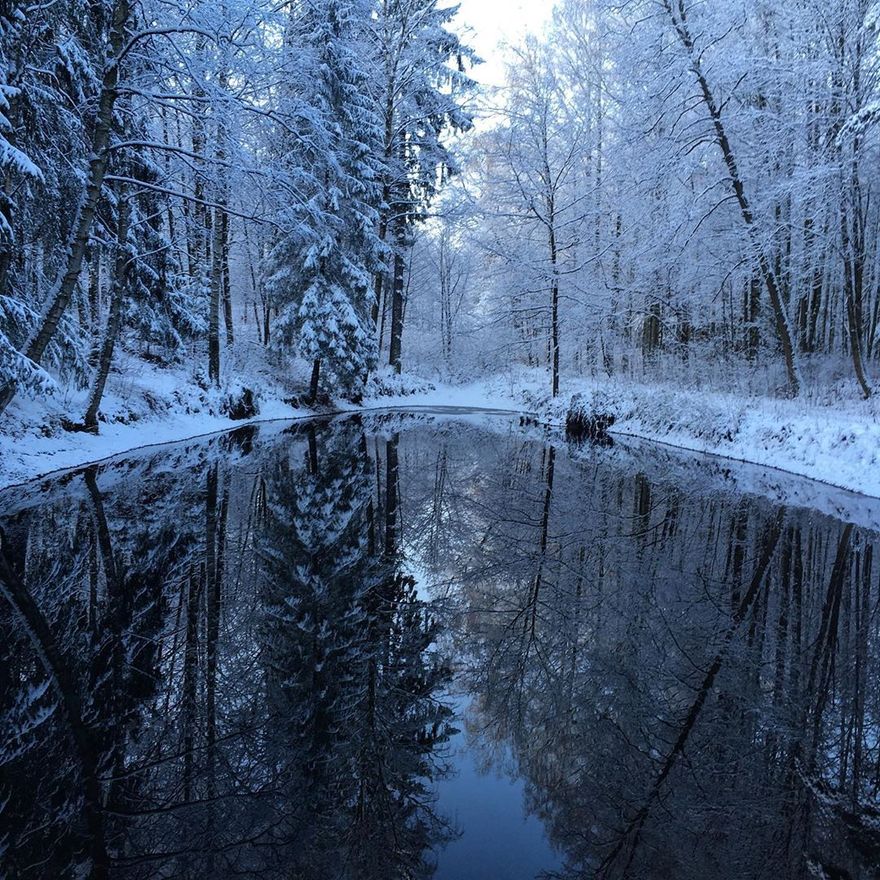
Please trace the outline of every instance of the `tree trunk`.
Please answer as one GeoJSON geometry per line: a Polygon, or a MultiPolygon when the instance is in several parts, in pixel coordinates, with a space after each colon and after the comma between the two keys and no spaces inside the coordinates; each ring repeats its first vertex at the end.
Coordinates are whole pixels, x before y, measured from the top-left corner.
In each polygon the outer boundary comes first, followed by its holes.
{"type": "Polygon", "coordinates": [[[552,395],[555,399],[559,392],[559,277],[557,267],[557,253],[555,231],[551,226],[550,237],[550,248],[552,272],[551,289],[551,347],[552,369],[552,395]]]}
{"type": "Polygon", "coordinates": [[[317,399],[319,383],[321,360],[317,357],[313,363],[308,401],[309,405],[314,405],[317,399]]]}
{"type": "Polygon", "coordinates": [[[859,186],[857,173],[854,169],[851,178],[851,189],[842,199],[840,215],[844,271],[844,291],[846,311],[848,341],[855,375],[865,399],[870,398],[872,391],[865,372],[862,354],[862,320],[864,273],[864,259],[863,240],[864,236],[860,234],[860,222],[858,198],[859,186]],[[852,193],[852,203],[848,202],[852,193]]]}
{"type": "MultiPolygon", "coordinates": [[[[106,171],[114,106],[117,96],[117,86],[119,79],[120,55],[126,41],[126,30],[130,16],[129,0],[118,0],[114,5],[109,41],[111,53],[105,61],[95,126],[91,147],[91,156],[84,199],[69,236],[66,248],[65,269],[49,307],[43,318],[39,329],[29,342],[25,354],[34,364],[39,364],[49,345],[69,304],[80,274],[106,171]]],[[[10,381],[0,391],[0,415],[4,412],[16,394],[16,382],[10,381]]]]}
{"type": "Polygon", "coordinates": [[[774,317],[775,328],[783,350],[790,394],[795,397],[800,393],[801,379],[786,309],[768,257],[758,238],[753,215],[735,157],[724,126],[720,106],[717,102],[703,71],[699,54],[696,50],[688,27],[684,0],[662,0],[678,37],[686,51],[692,71],[696,78],[715,131],[715,138],[730,176],[731,185],[752,245],[757,257],[759,271],[769,296],[774,317]]]}
{"type": "Polygon", "coordinates": [[[92,246],[91,263],[89,270],[89,288],[88,292],[90,320],[92,339],[92,346],[89,357],[91,365],[95,367],[98,357],[98,332],[101,304],[101,271],[102,251],[101,246],[96,243],[92,246]]]}
{"type": "Polygon", "coordinates": [[[115,347],[122,321],[122,310],[127,284],[130,261],[127,249],[127,241],[130,216],[130,207],[128,202],[121,197],[118,209],[117,250],[109,316],[99,356],[94,383],[84,418],[85,429],[98,434],[98,421],[97,417],[109,372],[115,347]]]}
{"type": "Polygon", "coordinates": [[[400,528],[398,523],[399,463],[398,449],[399,445],[399,434],[394,434],[386,443],[386,495],[385,518],[385,538],[384,551],[386,559],[393,559],[397,553],[400,528]]]}
{"type": "Polygon", "coordinates": [[[234,327],[230,280],[229,253],[230,248],[229,231],[229,214],[223,210],[222,215],[222,281],[225,333],[227,346],[232,346],[234,342],[234,327]]]}
{"type": "Polygon", "coordinates": [[[394,219],[394,237],[395,247],[392,292],[390,337],[389,350],[389,364],[397,373],[401,373],[401,349],[403,322],[403,301],[405,282],[405,273],[406,265],[403,250],[406,240],[406,221],[401,215],[394,219]]]}
{"type": "MultiPolygon", "coordinates": [[[[379,322],[379,315],[385,278],[385,273],[384,269],[375,274],[374,279],[374,298],[371,307],[371,319],[373,328],[378,330],[379,322]]],[[[380,218],[378,233],[379,240],[384,242],[387,232],[387,215],[383,212],[380,218]]],[[[383,194],[383,203],[386,197],[383,194]]],[[[387,186],[385,190],[387,193],[387,186]]]]}
{"type": "Polygon", "coordinates": [[[220,210],[216,209],[213,225],[212,263],[211,276],[211,292],[209,308],[208,356],[209,362],[209,380],[217,388],[220,384],[220,310],[222,294],[223,250],[222,222],[220,216],[220,210]]]}

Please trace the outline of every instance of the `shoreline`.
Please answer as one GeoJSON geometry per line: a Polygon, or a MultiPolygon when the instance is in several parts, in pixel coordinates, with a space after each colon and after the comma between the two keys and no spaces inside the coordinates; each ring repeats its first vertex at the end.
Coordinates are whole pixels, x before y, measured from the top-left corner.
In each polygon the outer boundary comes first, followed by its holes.
{"type": "MultiPolygon", "coordinates": [[[[521,384],[516,392],[509,383],[496,380],[461,386],[440,386],[410,394],[368,399],[362,406],[340,405],[328,410],[312,411],[269,400],[260,415],[239,421],[202,414],[103,426],[105,434],[75,434],[59,437],[26,436],[20,439],[0,436],[9,445],[32,443],[37,451],[19,452],[18,467],[0,470],[0,491],[6,492],[36,482],[159,447],[221,435],[252,425],[338,417],[346,414],[417,411],[450,414],[469,412],[518,416],[531,419],[544,427],[564,430],[567,406],[577,387],[552,400],[541,394],[531,382],[521,384]],[[153,435],[144,443],[144,434],[153,435]]],[[[793,423],[840,415],[851,418],[854,414],[827,409],[796,411],[789,401],[763,401],[772,411],[751,420],[768,431],[763,444],[732,437],[714,443],[698,435],[699,422],[733,404],[723,396],[654,388],[620,387],[615,390],[622,415],[608,433],[613,437],[629,438],[691,455],[767,469],[866,498],[880,500],[880,473],[874,483],[864,480],[863,465],[858,456],[873,447],[874,435],[880,440],[880,426],[868,420],[863,424],[855,423],[850,440],[867,433],[861,449],[851,448],[851,455],[833,445],[819,452],[813,448],[820,432],[809,433],[809,425],[796,425],[803,432],[793,444],[785,445],[794,432],[793,423]],[[657,426],[664,419],[663,407],[681,410],[683,402],[706,404],[703,411],[695,411],[691,423],[686,416],[673,430],[660,431],[657,426]],[[791,410],[788,424],[779,412],[786,407],[791,410]],[[655,425],[641,421],[646,414],[655,417],[655,425]],[[838,477],[829,471],[831,464],[838,468],[838,477]]],[[[744,398],[733,400],[734,409],[718,420],[756,428],[747,421],[761,402],[744,398]]],[[[872,448],[880,457],[880,442],[872,448]]]]}

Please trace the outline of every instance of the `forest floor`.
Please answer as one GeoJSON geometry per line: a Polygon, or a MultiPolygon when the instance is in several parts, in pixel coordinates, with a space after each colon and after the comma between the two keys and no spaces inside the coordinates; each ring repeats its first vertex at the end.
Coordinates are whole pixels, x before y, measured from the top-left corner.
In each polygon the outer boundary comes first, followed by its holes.
{"type": "MultiPolygon", "coordinates": [[[[646,439],[693,452],[710,454],[779,470],[871,497],[880,497],[880,401],[862,401],[829,395],[825,401],[719,394],[630,381],[563,378],[560,396],[551,399],[547,373],[536,370],[518,370],[467,384],[443,384],[406,376],[377,375],[360,407],[340,402],[325,407],[324,412],[395,408],[450,407],[513,411],[530,415],[543,425],[562,428],[573,395],[600,392],[617,419],[610,434],[646,439]]],[[[298,404],[294,395],[299,376],[281,385],[264,364],[243,372],[246,378],[220,391],[209,390],[184,367],[170,371],[133,358],[113,374],[103,403],[100,436],[67,430],[63,423],[84,410],[85,392],[60,392],[46,401],[16,400],[0,422],[0,489],[57,471],[77,467],[137,449],[228,430],[253,422],[309,417],[315,412],[298,404]],[[238,394],[243,385],[257,389],[259,411],[253,418],[234,420],[224,413],[226,397],[238,394]]]]}

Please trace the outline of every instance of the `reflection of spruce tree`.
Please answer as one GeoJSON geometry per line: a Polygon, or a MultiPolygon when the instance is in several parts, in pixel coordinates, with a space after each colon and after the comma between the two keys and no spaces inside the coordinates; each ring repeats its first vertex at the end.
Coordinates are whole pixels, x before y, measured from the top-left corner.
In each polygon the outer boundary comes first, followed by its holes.
{"type": "Polygon", "coordinates": [[[321,432],[321,453],[314,428],[310,427],[305,465],[295,471],[286,456],[277,462],[267,479],[266,522],[261,552],[265,573],[266,632],[264,650],[270,718],[269,734],[281,762],[289,762],[288,771],[304,819],[295,826],[299,837],[297,852],[310,860],[313,871],[333,857],[338,836],[343,832],[341,806],[352,799],[350,729],[355,714],[364,622],[363,601],[369,582],[365,527],[370,492],[368,462],[358,454],[359,444],[351,427],[321,432]]]}
{"type": "Polygon", "coordinates": [[[382,878],[429,876],[432,869],[426,859],[426,850],[448,835],[444,823],[425,805],[431,802],[431,783],[438,771],[435,751],[452,733],[449,723],[451,711],[434,696],[449,680],[449,668],[431,649],[439,628],[429,605],[418,599],[414,578],[400,573],[399,436],[395,435],[386,442],[384,541],[371,540],[371,547],[383,547],[381,559],[377,560],[365,606],[367,611],[364,652],[367,674],[365,700],[361,700],[357,765],[358,789],[350,840],[352,874],[357,877],[382,878]]]}
{"type": "Polygon", "coordinates": [[[354,877],[386,878],[430,876],[432,870],[426,859],[426,850],[448,836],[446,826],[425,804],[430,804],[432,781],[439,772],[435,751],[453,733],[449,723],[452,710],[436,699],[436,692],[449,681],[449,667],[430,651],[439,627],[429,607],[417,598],[414,579],[395,570],[394,562],[385,558],[385,576],[376,582],[369,596],[368,632],[365,653],[368,668],[367,693],[360,717],[357,766],[358,788],[350,841],[354,877]]]}
{"type": "Polygon", "coordinates": [[[271,735],[277,763],[285,767],[298,811],[291,829],[291,856],[303,876],[394,878],[427,874],[425,852],[437,841],[440,825],[425,806],[434,769],[431,754],[447,735],[447,711],[433,697],[447,670],[428,654],[437,630],[425,605],[416,599],[413,580],[401,575],[386,540],[383,556],[376,556],[375,522],[370,483],[371,467],[363,439],[352,423],[308,435],[308,449],[301,472],[293,470],[287,457],[277,464],[267,483],[267,519],[262,552],[266,574],[266,633],[265,656],[271,735]]]}

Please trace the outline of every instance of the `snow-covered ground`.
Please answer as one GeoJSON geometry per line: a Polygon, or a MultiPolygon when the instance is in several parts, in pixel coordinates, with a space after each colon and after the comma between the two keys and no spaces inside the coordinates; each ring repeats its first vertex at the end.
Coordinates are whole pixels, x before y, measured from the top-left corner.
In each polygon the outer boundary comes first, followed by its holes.
{"type": "Polygon", "coordinates": [[[523,370],[464,385],[420,388],[417,381],[409,379],[396,394],[366,401],[369,405],[400,406],[453,406],[516,410],[529,413],[545,424],[563,426],[572,396],[579,393],[589,395],[599,390],[610,404],[617,419],[609,433],[642,438],[688,450],[774,468],[868,496],[880,497],[880,402],[853,400],[831,404],[802,399],[795,400],[716,394],[617,380],[563,379],[560,395],[554,401],[549,394],[549,378],[545,372],[523,370]]]}
{"type": "Polygon", "coordinates": [[[314,413],[291,404],[292,391],[273,380],[269,371],[259,367],[246,373],[247,379],[217,390],[208,389],[205,382],[185,368],[159,367],[120,353],[118,367],[111,376],[101,407],[100,435],[67,430],[63,422],[81,419],[87,402],[85,392],[66,392],[38,401],[18,397],[0,420],[0,489],[60,470],[77,467],[147,446],[162,444],[233,429],[252,422],[303,417],[314,413]],[[224,398],[239,393],[244,385],[254,389],[259,412],[253,419],[233,420],[224,414],[224,398]]]}
{"type": "MultiPolygon", "coordinates": [[[[829,404],[707,393],[622,381],[563,380],[561,394],[554,401],[547,392],[548,380],[544,372],[521,370],[465,384],[451,385],[382,373],[373,380],[362,406],[338,403],[339,411],[403,408],[471,408],[523,412],[550,426],[563,426],[572,395],[600,390],[610,403],[617,419],[610,433],[646,439],[701,453],[707,453],[784,471],[872,497],[880,497],[880,406],[876,401],[829,404]]],[[[237,388],[210,391],[183,369],[175,371],[138,361],[124,364],[112,381],[101,412],[109,421],[102,422],[99,436],[65,430],[62,419],[82,410],[83,401],[75,395],[53,398],[50,404],[16,400],[0,424],[0,487],[12,485],[59,470],[75,467],[143,447],[227,430],[255,421],[302,418],[312,413],[294,404],[292,384],[280,385],[266,369],[251,370],[246,383],[256,391],[260,413],[253,419],[234,421],[223,413],[223,395],[237,388]]]]}

